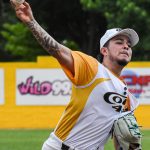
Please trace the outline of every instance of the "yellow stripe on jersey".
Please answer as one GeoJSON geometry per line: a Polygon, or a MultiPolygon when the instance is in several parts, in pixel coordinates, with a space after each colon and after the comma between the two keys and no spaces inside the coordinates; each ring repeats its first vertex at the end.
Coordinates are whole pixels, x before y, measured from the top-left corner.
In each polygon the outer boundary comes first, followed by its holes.
{"type": "Polygon", "coordinates": [[[79,117],[85,106],[89,96],[94,88],[99,84],[105,81],[107,81],[111,79],[98,78],[100,79],[96,79],[89,87],[83,88],[79,88],[73,87],[73,89],[70,103],[69,104],[66,108],[64,114],[55,131],[55,133],[60,139],[64,141],[67,137],[72,129],[75,125],[79,117]],[[70,123],[71,121],[71,125],[70,123]]]}

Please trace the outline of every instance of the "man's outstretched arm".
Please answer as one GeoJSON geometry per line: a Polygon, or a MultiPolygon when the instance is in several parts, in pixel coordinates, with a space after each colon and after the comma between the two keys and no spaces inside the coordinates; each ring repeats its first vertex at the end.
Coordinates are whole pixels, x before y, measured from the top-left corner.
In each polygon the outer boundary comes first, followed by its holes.
{"type": "Polygon", "coordinates": [[[74,66],[73,59],[71,54],[71,50],[68,48],[59,43],[48,34],[36,21],[33,16],[32,11],[30,5],[26,2],[25,2],[19,6],[15,7],[16,14],[19,19],[26,24],[31,31],[33,35],[34,35],[37,40],[41,45],[49,54],[53,56],[63,65],[72,72],[73,75],[74,73],[74,66]]]}

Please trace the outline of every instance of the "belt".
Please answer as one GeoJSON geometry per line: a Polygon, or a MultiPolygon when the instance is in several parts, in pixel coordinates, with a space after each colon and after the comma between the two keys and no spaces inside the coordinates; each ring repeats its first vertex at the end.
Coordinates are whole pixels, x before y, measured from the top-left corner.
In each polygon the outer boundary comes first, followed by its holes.
{"type": "Polygon", "coordinates": [[[69,147],[69,146],[63,143],[62,142],[61,150],[76,150],[69,147]]]}
{"type": "Polygon", "coordinates": [[[70,147],[66,145],[63,143],[62,144],[61,150],[69,150],[70,147]]]}
{"type": "Polygon", "coordinates": [[[74,150],[76,149],[71,146],[69,146],[62,142],[64,141],[60,140],[53,132],[50,134],[51,139],[55,141],[53,142],[57,142],[55,143],[61,147],[61,150],[74,150]]]}

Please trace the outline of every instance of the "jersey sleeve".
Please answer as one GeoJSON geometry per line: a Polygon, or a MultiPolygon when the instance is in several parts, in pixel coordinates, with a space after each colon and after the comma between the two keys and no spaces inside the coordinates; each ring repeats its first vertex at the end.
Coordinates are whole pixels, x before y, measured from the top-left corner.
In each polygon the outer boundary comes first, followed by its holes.
{"type": "Polygon", "coordinates": [[[69,70],[62,65],[62,67],[65,73],[74,85],[79,86],[83,86],[89,83],[91,83],[89,82],[93,80],[96,75],[96,74],[98,70],[98,61],[94,58],[81,52],[76,51],[72,51],[72,56],[74,60],[74,65],[75,73],[73,76],[72,74],[69,70]]]}

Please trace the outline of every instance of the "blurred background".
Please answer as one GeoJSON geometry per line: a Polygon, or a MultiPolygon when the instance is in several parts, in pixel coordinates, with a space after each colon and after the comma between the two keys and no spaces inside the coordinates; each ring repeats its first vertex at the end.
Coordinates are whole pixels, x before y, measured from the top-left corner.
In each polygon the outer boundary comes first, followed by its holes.
{"type": "MultiPolygon", "coordinates": [[[[15,13],[8,0],[0,0],[0,150],[40,150],[43,142],[44,142],[56,125],[69,100],[70,92],[71,87],[66,77],[61,70],[57,61],[49,56],[47,52],[41,47],[32,35],[28,28],[21,22],[17,19],[15,13]],[[43,90],[42,87],[46,88],[47,92],[43,90]]],[[[141,100],[141,104],[136,113],[139,124],[143,126],[142,131],[143,135],[143,150],[149,150],[150,130],[150,120],[149,122],[150,114],[150,30],[150,0],[63,0],[28,0],[31,6],[35,18],[46,31],[59,42],[67,46],[73,50],[79,50],[96,58],[99,53],[99,40],[106,30],[110,28],[133,28],[139,35],[140,41],[134,48],[132,60],[134,62],[128,65],[129,69],[125,71],[123,75],[126,79],[132,92],[141,100]]],[[[114,150],[110,140],[106,145],[105,150],[114,150]]]]}
{"type": "MultiPolygon", "coordinates": [[[[106,29],[111,28],[117,27],[122,28],[132,28],[136,30],[139,35],[140,39],[139,44],[135,48],[133,60],[143,61],[150,60],[150,52],[149,54],[150,46],[150,35],[149,37],[150,29],[150,0],[110,0],[107,1],[103,0],[64,0],[66,1],[58,0],[43,0],[45,1],[37,0],[28,0],[33,10],[34,15],[36,19],[45,30],[51,35],[61,43],[64,44],[73,49],[82,51],[95,57],[96,57],[99,52],[99,39],[104,33],[106,29]]],[[[8,0],[0,0],[0,49],[1,53],[0,57],[0,61],[32,61],[36,60],[36,57],[40,55],[48,55],[39,45],[34,39],[29,31],[16,17],[14,11],[11,7],[8,0]]]]}

